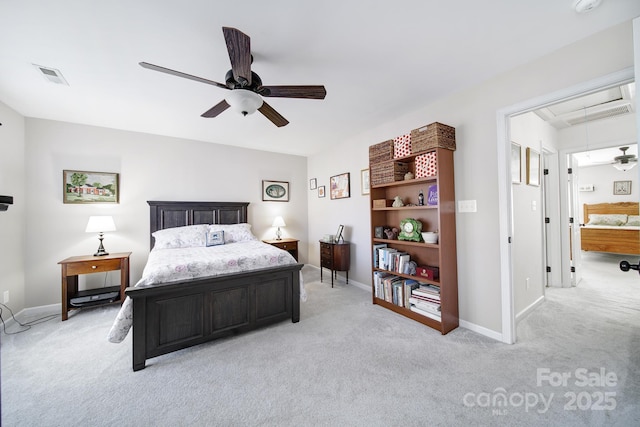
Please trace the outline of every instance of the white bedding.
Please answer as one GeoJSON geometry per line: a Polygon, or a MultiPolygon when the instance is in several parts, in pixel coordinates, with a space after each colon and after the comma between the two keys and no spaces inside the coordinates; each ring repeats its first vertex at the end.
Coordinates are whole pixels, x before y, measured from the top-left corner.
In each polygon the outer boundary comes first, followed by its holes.
{"type": "MultiPolygon", "coordinates": [[[[160,283],[166,283],[195,278],[245,272],[258,269],[298,263],[290,253],[257,240],[252,240],[215,246],[203,247],[193,247],[173,249],[155,249],[151,251],[141,279],[136,283],[135,287],[150,286],[160,283]]],[[[123,341],[132,325],[132,301],[127,296],[108,334],[109,341],[116,343],[123,341]]],[[[306,296],[300,271],[300,297],[302,301],[306,301],[306,296]]]]}
{"type": "Polygon", "coordinates": [[[622,225],[618,226],[606,225],[592,225],[586,224],[582,227],[589,229],[598,229],[619,230],[640,230],[640,226],[634,226],[622,225]]]}

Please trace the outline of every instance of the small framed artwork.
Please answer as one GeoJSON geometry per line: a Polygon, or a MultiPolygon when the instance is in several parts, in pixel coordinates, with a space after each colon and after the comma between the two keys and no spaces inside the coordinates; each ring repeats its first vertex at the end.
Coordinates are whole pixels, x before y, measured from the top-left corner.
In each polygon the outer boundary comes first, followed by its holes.
{"type": "Polygon", "coordinates": [[[119,203],[119,173],[96,172],[69,170],[63,170],[63,203],[75,204],[90,203],[119,203]]]}
{"type": "Polygon", "coordinates": [[[343,231],[344,229],[344,225],[339,225],[338,229],[335,236],[335,242],[338,243],[339,243],[341,239],[344,243],[343,231]]]}
{"type": "Polygon", "coordinates": [[[325,196],[325,186],[321,186],[319,187],[318,188],[318,197],[320,198],[324,198],[325,196]]]}
{"type": "Polygon", "coordinates": [[[630,181],[614,181],[614,185],[613,192],[614,195],[630,195],[631,193],[631,185],[632,181],[628,180],[630,181]]]}
{"type": "Polygon", "coordinates": [[[521,175],[521,146],[513,141],[511,144],[511,168],[512,184],[520,184],[522,180],[521,175]]]}
{"type": "Polygon", "coordinates": [[[317,189],[317,180],[316,178],[312,178],[311,180],[310,178],[310,190],[314,190],[317,189]]]}
{"type": "Polygon", "coordinates": [[[361,171],[361,194],[364,195],[370,194],[370,170],[368,169],[364,169],[362,170],[361,171]]]}
{"type": "Polygon", "coordinates": [[[262,180],[262,201],[272,201],[289,202],[289,182],[278,181],[262,180]]]}
{"type": "Polygon", "coordinates": [[[526,174],[527,184],[533,186],[540,186],[540,153],[534,150],[527,146],[526,153],[526,174]]]}
{"type": "Polygon", "coordinates": [[[345,173],[333,176],[330,179],[330,198],[333,199],[350,198],[350,173],[345,173]]]}

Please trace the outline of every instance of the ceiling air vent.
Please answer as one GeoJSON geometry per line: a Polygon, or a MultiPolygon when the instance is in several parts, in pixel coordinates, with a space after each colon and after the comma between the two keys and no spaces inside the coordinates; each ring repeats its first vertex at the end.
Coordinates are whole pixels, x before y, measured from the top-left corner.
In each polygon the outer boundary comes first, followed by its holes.
{"type": "Polygon", "coordinates": [[[58,84],[68,85],[68,83],[63,76],[59,70],[53,68],[41,66],[33,63],[34,66],[45,79],[50,82],[58,84]]]}
{"type": "Polygon", "coordinates": [[[633,112],[631,103],[627,103],[622,105],[614,106],[611,108],[602,109],[591,112],[587,112],[586,115],[578,116],[571,118],[564,119],[570,125],[575,125],[580,124],[591,121],[602,119],[609,118],[631,113],[633,112]]]}

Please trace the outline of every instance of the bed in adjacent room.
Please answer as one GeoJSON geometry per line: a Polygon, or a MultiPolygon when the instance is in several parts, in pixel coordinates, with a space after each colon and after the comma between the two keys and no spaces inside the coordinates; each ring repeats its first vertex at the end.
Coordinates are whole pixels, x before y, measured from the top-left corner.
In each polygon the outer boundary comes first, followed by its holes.
{"type": "Polygon", "coordinates": [[[581,250],[590,251],[623,254],[640,255],[640,227],[639,204],[635,202],[620,202],[616,203],[583,204],[585,224],[581,226],[581,250]]]}
{"type": "Polygon", "coordinates": [[[300,273],[302,266],[288,252],[259,241],[251,232],[251,226],[247,221],[247,203],[223,202],[150,202],[151,251],[142,276],[135,287],[126,289],[127,297],[109,333],[109,341],[122,342],[133,326],[133,371],[144,369],[147,359],[229,335],[250,330],[287,319],[295,323],[300,320],[300,300],[306,298],[300,273]]]}

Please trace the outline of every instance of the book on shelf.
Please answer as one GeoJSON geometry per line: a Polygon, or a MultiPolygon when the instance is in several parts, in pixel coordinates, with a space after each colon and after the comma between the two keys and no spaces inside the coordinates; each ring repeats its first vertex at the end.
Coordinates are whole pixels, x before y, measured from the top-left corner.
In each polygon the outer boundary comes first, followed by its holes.
{"type": "Polygon", "coordinates": [[[420,297],[433,299],[438,301],[440,300],[440,296],[439,289],[437,292],[433,290],[425,288],[424,288],[422,284],[421,286],[413,290],[412,293],[414,295],[420,297]]]}
{"type": "Polygon", "coordinates": [[[388,245],[383,243],[373,244],[373,267],[375,268],[379,268],[379,250],[382,248],[386,248],[387,246],[388,245]]]}
{"type": "Polygon", "coordinates": [[[417,294],[413,292],[412,292],[411,296],[417,299],[428,302],[437,303],[435,304],[440,304],[441,302],[439,298],[434,298],[430,296],[426,296],[417,294]]]}
{"type": "Polygon", "coordinates": [[[414,297],[410,297],[409,300],[410,306],[412,305],[423,310],[431,312],[437,314],[439,314],[441,310],[440,304],[421,300],[414,297]]]}
{"type": "Polygon", "coordinates": [[[418,287],[418,282],[414,280],[410,279],[405,279],[404,282],[404,307],[410,307],[410,304],[409,299],[411,296],[412,290],[418,287]]]}
{"type": "Polygon", "coordinates": [[[412,305],[410,308],[410,310],[416,313],[421,315],[432,319],[437,321],[441,321],[441,315],[436,314],[423,310],[412,305]]]}
{"type": "Polygon", "coordinates": [[[389,263],[391,256],[392,253],[397,252],[397,250],[393,248],[384,247],[379,249],[379,267],[380,269],[389,270],[389,263]]]}

